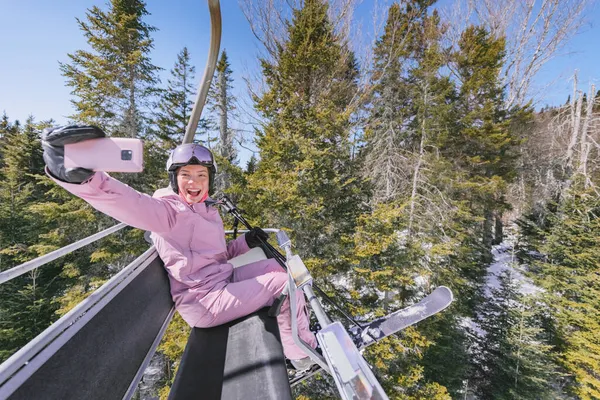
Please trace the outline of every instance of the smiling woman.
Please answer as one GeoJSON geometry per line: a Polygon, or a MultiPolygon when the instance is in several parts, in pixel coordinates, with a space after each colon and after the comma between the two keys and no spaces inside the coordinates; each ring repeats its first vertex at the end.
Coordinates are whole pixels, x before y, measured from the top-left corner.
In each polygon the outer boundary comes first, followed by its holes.
{"type": "Polygon", "coordinates": [[[208,197],[208,193],[212,192],[214,179],[217,169],[212,152],[204,146],[194,143],[188,143],[177,146],[172,152],[167,162],[167,169],[169,176],[171,187],[175,193],[179,194],[190,204],[204,201],[208,197]]]}
{"type": "Polygon", "coordinates": [[[208,197],[209,181],[209,172],[207,166],[197,165],[190,165],[179,168],[177,172],[177,181],[179,189],[179,194],[185,199],[187,203],[191,204],[204,201],[208,197]]]}
{"type": "MultiPolygon", "coordinates": [[[[170,187],[158,190],[152,197],[141,193],[102,172],[85,171],[85,176],[77,176],[73,180],[70,174],[59,174],[65,169],[59,150],[49,151],[65,142],[71,143],[90,139],[82,131],[99,132],[99,127],[70,126],[46,131],[43,137],[45,159],[49,176],[62,187],[86,201],[99,211],[139,229],[151,231],[153,242],[169,276],[171,292],[177,311],[190,326],[203,328],[221,325],[273,304],[288,282],[287,272],[273,259],[262,260],[234,269],[228,260],[238,256],[267,240],[267,234],[258,227],[226,244],[223,223],[214,202],[208,199],[217,169],[212,152],[204,146],[194,143],[178,145],[171,153],[166,165],[170,180],[170,187]]],[[[313,364],[304,351],[293,341],[289,300],[286,298],[277,317],[284,353],[298,369],[313,364]]],[[[316,338],[309,328],[304,296],[297,296],[296,318],[299,337],[311,347],[316,348],[316,338]]]]}

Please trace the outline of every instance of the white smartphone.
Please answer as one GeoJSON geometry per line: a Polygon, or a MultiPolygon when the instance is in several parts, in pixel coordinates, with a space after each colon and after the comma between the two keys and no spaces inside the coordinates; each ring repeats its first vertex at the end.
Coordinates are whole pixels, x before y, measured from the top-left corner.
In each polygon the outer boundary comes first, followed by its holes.
{"type": "Polygon", "coordinates": [[[143,172],[143,141],[139,139],[123,138],[100,138],[82,141],[78,143],[64,145],[64,164],[66,168],[75,168],[79,167],[89,169],[95,171],[118,172],[143,172]]]}

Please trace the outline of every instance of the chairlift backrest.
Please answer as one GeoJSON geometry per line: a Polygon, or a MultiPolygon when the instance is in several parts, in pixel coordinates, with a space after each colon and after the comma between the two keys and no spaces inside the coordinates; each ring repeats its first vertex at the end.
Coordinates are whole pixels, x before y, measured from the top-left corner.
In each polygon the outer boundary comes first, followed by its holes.
{"type": "Polygon", "coordinates": [[[0,399],[35,399],[39,398],[56,399],[121,399],[131,397],[173,313],[173,304],[170,293],[168,280],[162,262],[152,247],[91,296],[93,300],[81,304],[54,324],[3,364],[1,372],[11,377],[0,375],[0,399]],[[56,326],[60,326],[65,318],[73,320],[66,328],[57,332],[56,326]],[[37,352],[35,343],[41,343],[41,349],[37,352]]]}

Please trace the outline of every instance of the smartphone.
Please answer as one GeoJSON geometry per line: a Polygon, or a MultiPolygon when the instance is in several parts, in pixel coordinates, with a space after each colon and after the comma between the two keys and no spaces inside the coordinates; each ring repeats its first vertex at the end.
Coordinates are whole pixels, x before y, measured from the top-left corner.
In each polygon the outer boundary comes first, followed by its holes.
{"type": "Polygon", "coordinates": [[[64,164],[66,168],[75,168],[79,167],[89,169],[95,171],[118,172],[143,172],[143,141],[139,139],[123,138],[99,138],[87,140],[72,144],[68,144],[64,146],[64,164]]]}

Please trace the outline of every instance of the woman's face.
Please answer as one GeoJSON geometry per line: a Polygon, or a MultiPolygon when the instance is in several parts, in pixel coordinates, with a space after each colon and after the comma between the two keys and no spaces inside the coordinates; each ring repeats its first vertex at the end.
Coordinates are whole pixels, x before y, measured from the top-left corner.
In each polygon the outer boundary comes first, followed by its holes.
{"type": "Polygon", "coordinates": [[[200,202],[208,192],[209,188],[209,172],[207,166],[197,165],[189,165],[179,168],[177,174],[177,182],[180,193],[189,204],[200,202]]]}

